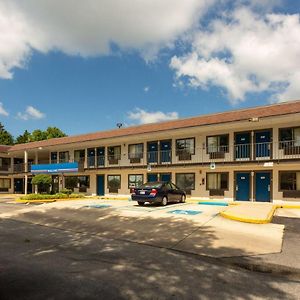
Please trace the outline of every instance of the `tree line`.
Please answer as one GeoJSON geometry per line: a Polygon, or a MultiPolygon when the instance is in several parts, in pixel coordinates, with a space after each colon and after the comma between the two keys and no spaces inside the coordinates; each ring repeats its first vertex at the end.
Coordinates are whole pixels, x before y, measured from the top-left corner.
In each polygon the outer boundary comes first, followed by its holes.
{"type": "Polygon", "coordinates": [[[46,140],[54,138],[64,137],[67,136],[63,131],[56,127],[49,127],[45,130],[37,129],[31,132],[27,130],[24,131],[24,133],[14,138],[12,134],[5,129],[4,125],[0,122],[0,145],[10,145],[19,144],[37,141],[46,140]]]}

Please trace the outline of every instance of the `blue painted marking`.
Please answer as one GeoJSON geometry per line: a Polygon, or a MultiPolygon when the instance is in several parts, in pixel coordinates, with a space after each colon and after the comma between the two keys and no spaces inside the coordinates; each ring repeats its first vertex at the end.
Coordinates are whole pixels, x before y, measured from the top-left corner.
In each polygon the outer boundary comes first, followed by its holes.
{"type": "Polygon", "coordinates": [[[83,207],[96,208],[107,208],[112,206],[110,205],[88,205],[83,207]]]}
{"type": "Polygon", "coordinates": [[[172,210],[174,211],[170,211],[167,213],[177,214],[192,215],[196,215],[202,213],[202,211],[188,210],[172,210]]]}
{"type": "Polygon", "coordinates": [[[220,206],[228,206],[228,203],[224,202],[198,202],[198,204],[205,205],[220,206]]]}

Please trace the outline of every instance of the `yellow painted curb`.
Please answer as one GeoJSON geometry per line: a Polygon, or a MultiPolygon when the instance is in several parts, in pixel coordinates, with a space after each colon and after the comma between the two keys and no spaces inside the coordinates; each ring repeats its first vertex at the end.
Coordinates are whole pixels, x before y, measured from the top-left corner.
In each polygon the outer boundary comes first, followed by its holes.
{"type": "Polygon", "coordinates": [[[25,200],[17,199],[19,200],[15,200],[15,202],[20,203],[39,203],[54,202],[58,200],[55,199],[47,199],[41,200],[43,199],[35,200],[25,200]]]}
{"type": "Polygon", "coordinates": [[[78,200],[83,200],[83,196],[82,198],[73,198],[57,199],[34,199],[36,200],[32,199],[33,200],[19,199],[15,200],[15,202],[20,203],[45,203],[65,201],[78,200]]]}
{"type": "Polygon", "coordinates": [[[300,205],[285,204],[279,205],[280,204],[276,205],[276,208],[280,208],[291,209],[300,209],[300,205]]]}
{"type": "Polygon", "coordinates": [[[277,206],[275,205],[273,205],[266,219],[257,219],[249,217],[241,217],[227,213],[225,212],[227,211],[220,212],[220,215],[225,218],[232,220],[248,223],[261,224],[265,224],[270,223],[277,208],[277,206]]]}
{"type": "MultiPolygon", "coordinates": [[[[280,208],[293,209],[300,209],[300,205],[284,204],[275,204],[270,211],[266,219],[258,219],[241,217],[227,213],[226,211],[220,212],[220,215],[224,217],[225,218],[237,221],[249,223],[262,224],[270,223],[273,217],[276,210],[276,209],[280,208]]],[[[240,205],[240,203],[233,203],[230,205],[240,205]]]]}
{"type": "Polygon", "coordinates": [[[190,199],[186,199],[186,203],[195,203],[196,204],[200,202],[198,200],[190,199]]]}
{"type": "Polygon", "coordinates": [[[108,200],[129,200],[130,196],[126,197],[114,197],[102,196],[97,199],[108,200]]]}
{"type": "Polygon", "coordinates": [[[270,220],[266,219],[256,219],[240,217],[232,215],[226,214],[226,212],[220,212],[220,215],[225,218],[236,221],[248,223],[261,224],[265,224],[270,222],[270,220]]]}

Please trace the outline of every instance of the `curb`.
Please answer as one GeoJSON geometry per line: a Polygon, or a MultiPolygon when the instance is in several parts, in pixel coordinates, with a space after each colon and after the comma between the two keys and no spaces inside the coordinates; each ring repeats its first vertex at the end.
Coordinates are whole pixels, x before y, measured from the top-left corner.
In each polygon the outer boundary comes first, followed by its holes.
{"type": "Polygon", "coordinates": [[[66,198],[64,199],[39,199],[33,200],[19,199],[15,200],[15,202],[20,203],[45,203],[60,202],[65,201],[78,200],[82,200],[82,198],[66,198]]]}
{"type": "Polygon", "coordinates": [[[131,200],[129,196],[127,197],[112,197],[114,196],[110,197],[106,196],[102,196],[97,199],[104,200],[131,200]]]}
{"type": "Polygon", "coordinates": [[[277,208],[293,209],[300,209],[300,205],[284,204],[279,204],[275,205],[276,207],[277,208]]]}
{"type": "Polygon", "coordinates": [[[270,263],[261,263],[251,262],[241,259],[229,259],[219,258],[221,259],[219,260],[228,265],[245,269],[249,271],[262,273],[266,273],[274,275],[284,276],[294,278],[300,279],[300,269],[298,268],[288,267],[283,265],[270,263]]]}
{"type": "Polygon", "coordinates": [[[55,202],[58,200],[56,199],[43,199],[45,200],[39,199],[41,200],[15,200],[16,203],[50,203],[55,202]]]}
{"type": "Polygon", "coordinates": [[[271,214],[271,219],[267,218],[268,219],[259,219],[247,218],[235,216],[228,214],[225,212],[220,212],[220,215],[225,218],[228,219],[232,220],[246,223],[261,224],[266,224],[271,222],[273,214],[272,216],[271,214]]]}
{"type": "Polygon", "coordinates": [[[277,208],[274,204],[273,206],[265,219],[260,219],[248,217],[244,217],[235,215],[230,215],[232,214],[225,212],[227,211],[220,212],[220,215],[225,218],[236,221],[248,223],[259,224],[266,224],[271,222],[274,214],[277,208]]]}
{"type": "MultiPolygon", "coordinates": [[[[275,212],[278,208],[295,209],[300,209],[300,205],[288,205],[290,204],[284,205],[286,204],[279,205],[274,204],[272,208],[265,219],[258,219],[249,217],[245,217],[234,215],[230,215],[232,214],[225,212],[227,211],[220,212],[220,215],[225,218],[236,221],[248,223],[259,224],[266,224],[271,222],[275,212]]],[[[240,204],[236,204],[234,205],[238,205],[240,204]]]]}

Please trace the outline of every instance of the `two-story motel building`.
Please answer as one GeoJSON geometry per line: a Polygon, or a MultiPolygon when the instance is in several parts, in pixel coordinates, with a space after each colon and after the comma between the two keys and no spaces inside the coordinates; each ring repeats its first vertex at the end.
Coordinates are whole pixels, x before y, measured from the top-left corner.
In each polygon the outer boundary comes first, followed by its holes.
{"type": "Polygon", "coordinates": [[[63,188],[69,188],[77,192],[96,195],[115,194],[130,194],[130,188],[147,181],[171,180],[193,197],[205,199],[218,199],[252,201],[300,200],[300,101],[295,101],[266,106],[201,116],[190,118],[118,129],[11,146],[0,146],[0,191],[4,193],[33,193],[34,189],[31,184],[32,177],[39,172],[51,174],[53,182],[51,189],[55,192],[63,188]]]}

